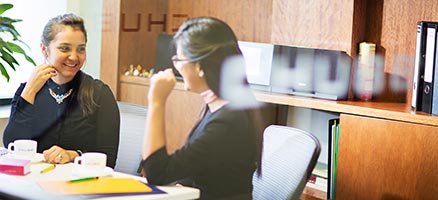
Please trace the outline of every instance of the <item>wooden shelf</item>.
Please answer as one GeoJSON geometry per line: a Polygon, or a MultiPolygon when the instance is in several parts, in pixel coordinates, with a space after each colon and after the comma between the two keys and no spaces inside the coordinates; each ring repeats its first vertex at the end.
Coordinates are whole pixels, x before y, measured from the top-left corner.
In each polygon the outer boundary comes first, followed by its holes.
{"type": "Polygon", "coordinates": [[[404,103],[378,102],[345,101],[337,101],[320,99],[281,94],[258,91],[254,91],[256,99],[263,102],[277,104],[308,108],[320,110],[365,116],[413,123],[427,125],[438,126],[438,118],[426,113],[420,112],[412,113],[410,106],[404,103]]]}
{"type": "MultiPolygon", "coordinates": [[[[438,126],[438,117],[432,116],[431,114],[427,114],[423,112],[412,112],[410,106],[404,103],[380,102],[349,101],[336,101],[304,97],[260,91],[253,90],[257,100],[268,103],[284,105],[307,108],[319,110],[365,116],[398,121],[414,123],[426,125],[438,126]]],[[[150,84],[150,79],[148,78],[122,75],[120,78],[121,83],[129,83],[131,84],[149,86],[150,84]]],[[[184,90],[184,84],[182,81],[178,81],[175,87],[176,90],[184,90]]]]}
{"type": "MultiPolygon", "coordinates": [[[[121,75],[120,78],[120,82],[123,83],[127,83],[135,85],[139,85],[148,86],[150,85],[150,78],[144,77],[135,76],[131,76],[121,75]]],[[[177,90],[185,90],[184,87],[184,83],[181,81],[177,81],[177,82],[174,89],[177,90]]]]}
{"type": "Polygon", "coordinates": [[[149,86],[150,84],[150,79],[145,77],[133,76],[121,75],[120,78],[120,82],[123,83],[129,83],[137,85],[145,85],[149,86]]]}

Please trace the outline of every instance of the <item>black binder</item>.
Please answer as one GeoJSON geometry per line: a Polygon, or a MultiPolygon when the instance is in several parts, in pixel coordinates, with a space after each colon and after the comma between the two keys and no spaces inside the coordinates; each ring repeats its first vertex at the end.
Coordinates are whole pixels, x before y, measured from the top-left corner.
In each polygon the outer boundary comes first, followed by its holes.
{"type": "Polygon", "coordinates": [[[424,62],[425,56],[426,36],[426,32],[427,24],[432,22],[420,21],[418,22],[417,22],[416,45],[415,64],[413,82],[412,96],[411,105],[412,110],[414,111],[418,110],[421,111],[423,86],[424,78],[424,62]]]}
{"type": "Polygon", "coordinates": [[[433,86],[434,82],[433,78],[435,66],[436,43],[438,24],[436,23],[427,23],[426,36],[426,40],[424,68],[424,74],[423,89],[422,100],[421,111],[428,113],[432,113],[433,86]]]}

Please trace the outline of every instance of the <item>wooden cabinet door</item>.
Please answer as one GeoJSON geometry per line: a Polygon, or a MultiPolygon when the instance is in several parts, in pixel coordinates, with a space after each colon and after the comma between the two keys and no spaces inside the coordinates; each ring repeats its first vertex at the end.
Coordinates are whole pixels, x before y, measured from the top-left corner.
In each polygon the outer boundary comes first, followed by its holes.
{"type": "Polygon", "coordinates": [[[341,128],[340,129],[338,156],[337,180],[336,191],[336,199],[435,199],[438,195],[438,127],[366,117],[343,114],[341,114],[340,121],[341,128]]]}
{"type": "MultiPolygon", "coordinates": [[[[182,84],[177,84],[175,88],[172,91],[166,103],[166,126],[165,124],[166,132],[166,137],[167,149],[169,153],[173,153],[177,149],[178,149],[184,144],[189,133],[192,128],[197,121],[203,104],[202,98],[198,94],[184,90],[182,84]]],[[[139,84],[133,83],[120,83],[120,101],[147,106],[147,95],[149,88],[148,82],[139,84]]]]}
{"type": "Polygon", "coordinates": [[[148,105],[148,101],[147,96],[149,88],[149,85],[142,84],[130,83],[121,82],[119,92],[120,90],[119,100],[123,102],[126,102],[141,105],[147,106],[148,105]]]}

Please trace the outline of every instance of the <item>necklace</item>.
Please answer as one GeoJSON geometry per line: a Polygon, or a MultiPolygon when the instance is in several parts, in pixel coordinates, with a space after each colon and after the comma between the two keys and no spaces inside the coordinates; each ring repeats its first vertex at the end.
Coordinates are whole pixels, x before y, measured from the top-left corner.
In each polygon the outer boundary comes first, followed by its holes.
{"type": "Polygon", "coordinates": [[[69,90],[64,94],[57,94],[50,88],[49,87],[49,92],[54,99],[55,99],[58,104],[61,104],[65,98],[66,98],[71,94],[73,90],[72,88],[69,90]]]}

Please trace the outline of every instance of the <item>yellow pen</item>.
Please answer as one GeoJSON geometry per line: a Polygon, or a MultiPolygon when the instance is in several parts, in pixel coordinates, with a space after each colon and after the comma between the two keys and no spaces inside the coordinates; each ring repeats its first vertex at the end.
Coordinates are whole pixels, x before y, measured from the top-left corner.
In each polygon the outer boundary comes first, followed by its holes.
{"type": "Polygon", "coordinates": [[[40,173],[45,173],[54,169],[55,169],[56,165],[54,164],[53,164],[49,166],[40,171],[40,173]]]}

